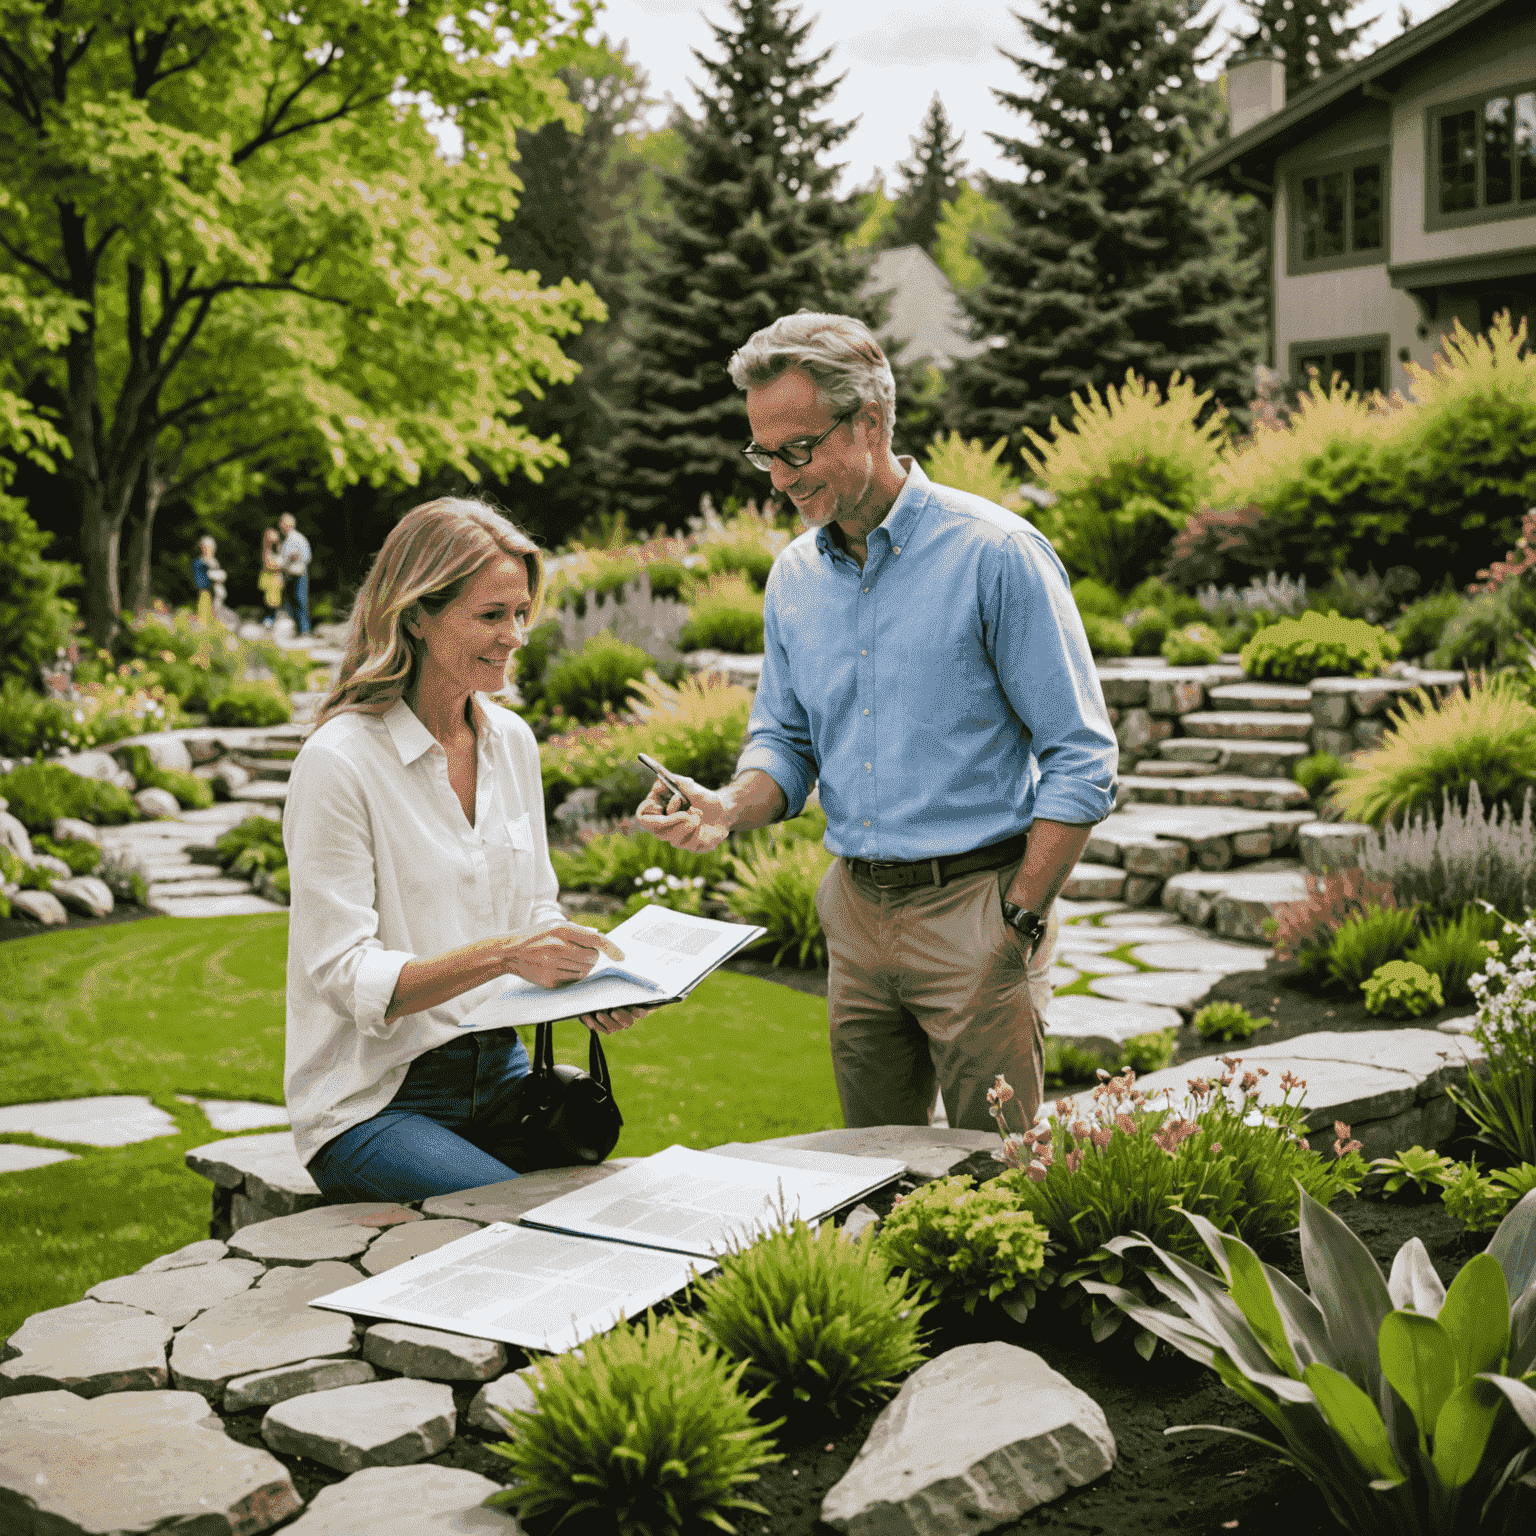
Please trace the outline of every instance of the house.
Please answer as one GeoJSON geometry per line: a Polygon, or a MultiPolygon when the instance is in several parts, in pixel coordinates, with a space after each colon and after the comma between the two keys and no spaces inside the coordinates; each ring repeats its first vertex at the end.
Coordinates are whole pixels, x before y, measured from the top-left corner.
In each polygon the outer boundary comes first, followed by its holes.
{"type": "Polygon", "coordinates": [[[963,311],[946,274],[918,244],[878,252],[874,259],[862,291],[865,296],[888,294],[887,320],[879,329],[879,338],[896,363],[905,364],[925,359],[941,369],[986,350],[987,343],[970,340],[963,311]]]}
{"type": "Polygon", "coordinates": [[[1536,4],[1531,0],[1459,0],[1363,59],[1317,82],[1287,103],[1281,62],[1252,56],[1230,66],[1226,79],[1231,137],[1192,165],[1191,178],[1262,198],[1270,211],[1270,365],[1296,381],[1314,364],[1325,377],[1336,370],[1358,389],[1409,390],[1406,362],[1428,365],[1455,320],[1481,331],[1502,308],[1536,322],[1536,4]]]}

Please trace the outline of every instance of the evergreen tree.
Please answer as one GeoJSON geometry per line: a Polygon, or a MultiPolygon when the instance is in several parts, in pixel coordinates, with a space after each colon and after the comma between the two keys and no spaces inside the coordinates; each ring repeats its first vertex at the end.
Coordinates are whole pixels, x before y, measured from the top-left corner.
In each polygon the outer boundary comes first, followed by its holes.
{"type": "Polygon", "coordinates": [[[722,56],[695,55],[706,72],[700,120],[680,117],[675,126],[685,145],[682,170],[663,175],[670,206],[648,228],[657,248],[643,260],[628,336],[630,397],[613,450],[611,499],[634,527],[683,526],[706,492],[716,500],[762,498],[770,485],[738,452],[751,434],[743,400],[725,372],[730,355],[757,329],[801,308],[851,314],[873,324],[876,308],[857,296],[866,265],[847,243],[857,208],[832,195],[838,168],[824,159],[852,130],[820,116],[839,81],[818,79],[829,54],[806,57],[804,47],[810,28],[784,0],[729,0],[727,24],[711,26],[722,56]]]}
{"type": "Polygon", "coordinates": [[[1350,62],[1356,42],[1377,18],[1351,26],[1346,18],[1358,9],[1360,0],[1242,0],[1252,29],[1237,38],[1241,52],[1269,52],[1285,61],[1287,99],[1291,99],[1310,84],[1350,62]]]}
{"type": "Polygon", "coordinates": [[[988,194],[1002,204],[1010,222],[1003,233],[974,242],[986,277],[965,299],[977,335],[1001,338],[1002,344],[956,367],[955,426],[987,442],[1007,434],[1016,452],[1022,428],[1046,432],[1053,416],[1070,421],[1072,392],[1121,382],[1129,368],[1163,386],[1176,369],[1234,407],[1246,401],[1263,323],[1259,263],[1244,256],[1230,201],[1181,177],[1193,146],[1209,131],[1217,110],[1215,93],[1194,78],[1213,23],[1198,20],[1202,0],[1126,0],[1106,10],[1095,0],[1043,0],[1037,17],[1018,17],[1031,45],[1031,57],[1014,57],[1027,87],[1001,99],[1033,122],[1030,137],[998,141],[1021,179],[988,178],[988,194]]]}
{"type": "Polygon", "coordinates": [[[958,154],[962,136],[953,134],[939,94],[934,93],[919,133],[912,141],[912,158],[899,167],[905,182],[899,191],[894,217],[884,239],[887,246],[919,245],[932,256],[937,232],[947,207],[960,196],[964,163],[958,154]]]}

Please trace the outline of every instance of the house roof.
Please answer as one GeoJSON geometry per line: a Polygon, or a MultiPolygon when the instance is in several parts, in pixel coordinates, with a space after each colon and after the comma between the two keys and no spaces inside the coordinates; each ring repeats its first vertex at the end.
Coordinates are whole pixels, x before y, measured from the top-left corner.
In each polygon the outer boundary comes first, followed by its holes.
{"type": "Polygon", "coordinates": [[[1369,101],[1388,101],[1407,76],[1460,33],[1481,23],[1484,31],[1501,23],[1529,19],[1531,0],[1459,0],[1379,48],[1367,58],[1327,76],[1307,88],[1281,109],[1196,160],[1187,172],[1192,180],[1231,179],[1240,185],[1272,181],[1275,161],[1281,153],[1369,101]]]}
{"type": "Polygon", "coordinates": [[[919,245],[910,245],[877,253],[863,290],[866,295],[889,293],[888,319],[878,333],[896,361],[903,364],[926,358],[943,368],[987,350],[987,344],[970,339],[963,313],[947,276],[919,245]]]}

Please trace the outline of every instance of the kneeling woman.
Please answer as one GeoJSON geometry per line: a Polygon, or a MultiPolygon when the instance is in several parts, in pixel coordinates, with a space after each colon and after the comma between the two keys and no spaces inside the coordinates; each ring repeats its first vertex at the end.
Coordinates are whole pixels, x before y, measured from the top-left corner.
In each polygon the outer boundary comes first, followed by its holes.
{"type": "MultiPolygon", "coordinates": [[[[564,919],[547,850],[538,748],[528,724],[482,695],[502,690],[513,654],[525,641],[542,597],[543,567],[539,549],[508,521],[480,503],[446,498],[414,508],[390,533],[356,599],[339,679],[294,766],[283,824],[291,884],[285,1087],[297,1150],[321,1190],[333,1200],[413,1200],[505,1180],[517,1171],[500,1158],[491,1125],[530,1063],[514,1029],[463,1034],[455,1025],[509,974],[549,987],[584,977],[612,942],[564,919]]],[[[582,1018],[602,1033],[629,1027],[645,1010],[622,1010],[582,1018]]]]}

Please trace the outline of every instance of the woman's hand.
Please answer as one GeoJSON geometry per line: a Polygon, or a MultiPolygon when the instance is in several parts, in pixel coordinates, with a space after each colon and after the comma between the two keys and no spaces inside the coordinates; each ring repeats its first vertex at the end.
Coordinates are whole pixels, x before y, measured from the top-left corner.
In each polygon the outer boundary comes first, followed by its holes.
{"type": "Polygon", "coordinates": [[[504,942],[503,973],[515,974],[537,985],[551,988],[584,978],[603,956],[618,962],[624,959],[623,951],[610,939],[591,928],[568,922],[562,922],[531,933],[510,935],[504,942]]]}
{"type": "Polygon", "coordinates": [[[651,1008],[638,1007],[618,1009],[580,1016],[580,1020],[589,1030],[605,1035],[629,1028],[636,1022],[655,1010],[651,1008]]]}

